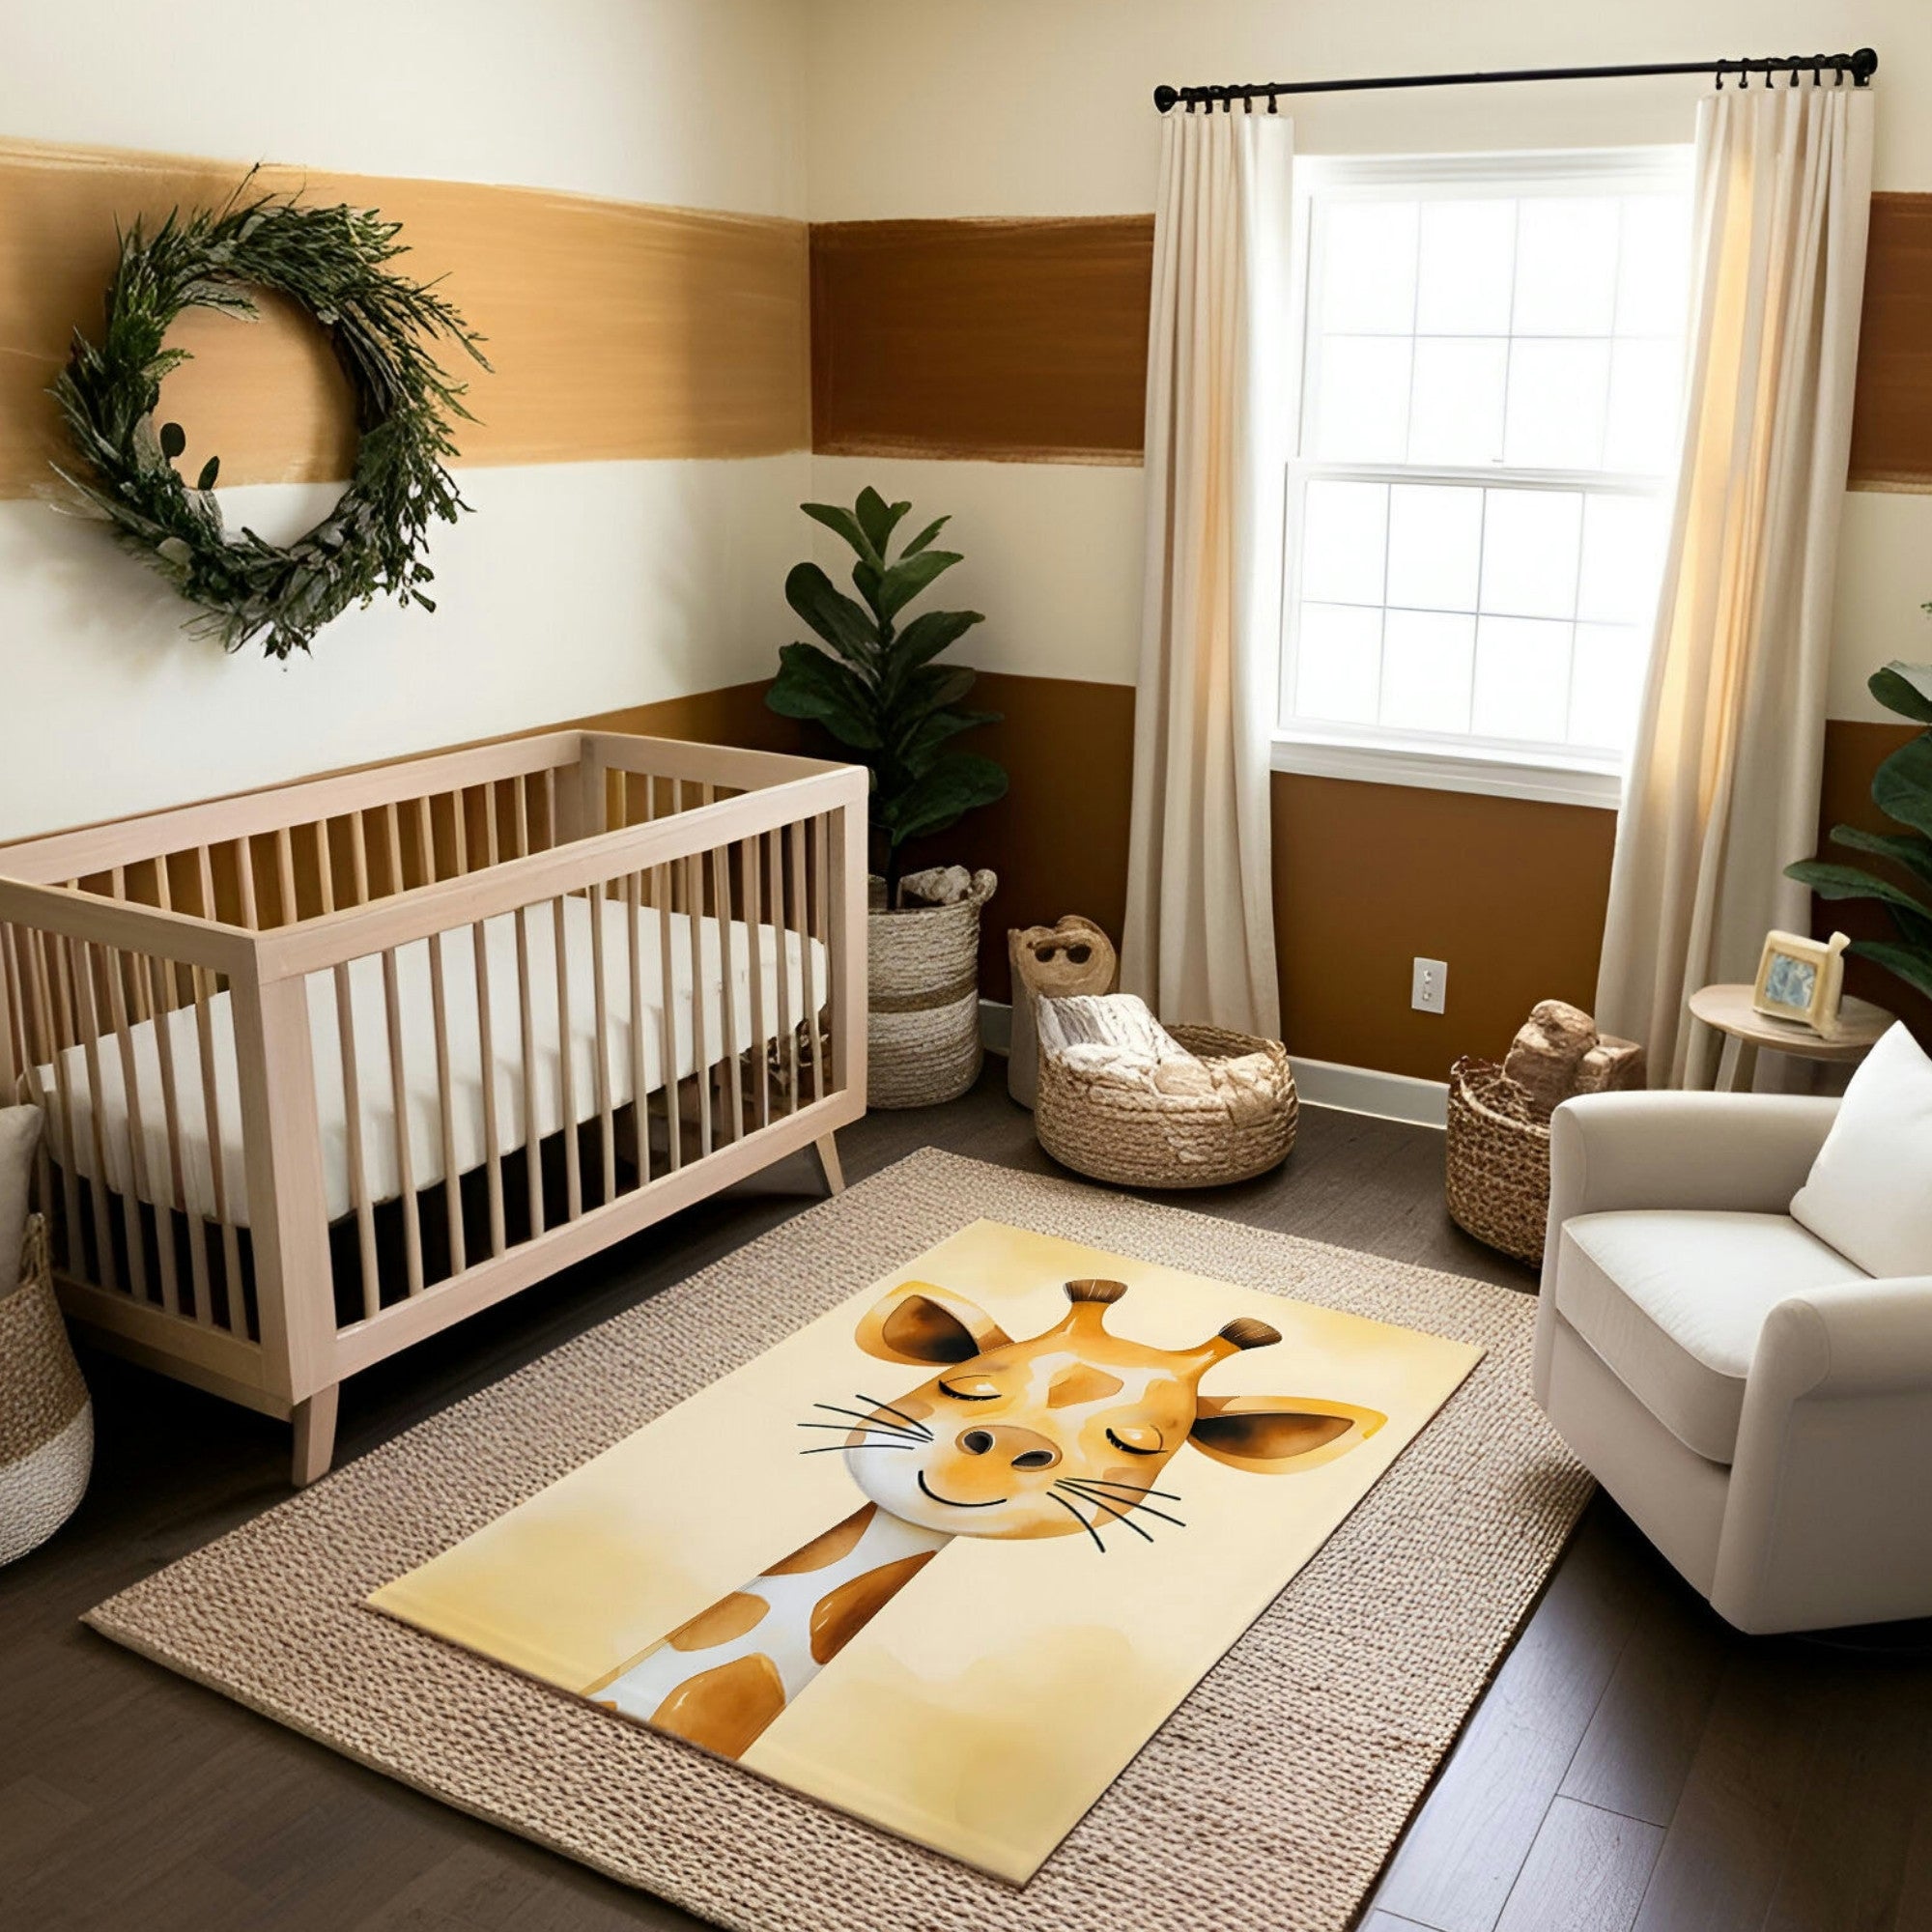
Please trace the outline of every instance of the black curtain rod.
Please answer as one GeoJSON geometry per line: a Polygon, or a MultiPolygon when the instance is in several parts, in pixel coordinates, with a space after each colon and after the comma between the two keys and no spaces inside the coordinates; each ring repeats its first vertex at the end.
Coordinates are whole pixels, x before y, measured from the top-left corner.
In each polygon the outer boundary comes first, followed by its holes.
{"type": "Polygon", "coordinates": [[[1671,63],[1350,78],[1338,80],[1155,88],[1152,99],[1163,115],[1177,105],[1230,111],[1237,99],[1251,110],[1254,100],[1265,99],[1272,113],[1278,97],[1286,95],[1581,79],[1711,73],[1721,90],[1726,74],[1736,74],[1741,87],[1747,87],[1753,74],[1764,73],[1767,88],[1774,73],[1790,73],[1792,87],[1807,70],[1818,85],[1829,69],[1840,86],[1848,73],[1856,87],[1867,85],[1878,67],[1877,51],[1868,46],[1850,53],[1775,56],[1671,63]]]}

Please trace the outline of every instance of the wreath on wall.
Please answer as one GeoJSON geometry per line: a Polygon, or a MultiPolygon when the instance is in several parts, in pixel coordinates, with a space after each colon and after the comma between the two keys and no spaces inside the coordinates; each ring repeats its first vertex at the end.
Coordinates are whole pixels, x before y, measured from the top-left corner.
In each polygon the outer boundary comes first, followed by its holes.
{"type": "Polygon", "coordinates": [[[314,208],[269,196],[237,207],[241,189],[223,209],[170,214],[150,236],[139,221],[120,238],[118,262],[106,295],[104,334],[97,346],[76,329],[70,361],[51,388],[90,478],[53,465],[89,512],[109,521],[119,542],[152,565],[206,614],[186,627],[236,651],[260,637],[270,657],[285,659],[353,603],[368,604],[381,592],[435,610],[423,587],[434,578],[422,554],[431,518],[452,523],[468,508],[445,466],[456,454],[450,420],[472,417],[428,346],[448,337],[487,370],[478,336],[437,290],[393,271],[401,224],[345,205],[314,208]],[[187,308],[209,308],[252,321],[259,314],[248,288],[274,290],[302,306],[326,331],[354,392],[358,443],[349,487],[326,519],[287,546],[227,529],[213,490],[220,459],[210,458],[192,488],[173,466],[187,444],[180,424],[155,422],[162,381],[188,354],[162,346],[168,329],[187,308]]]}

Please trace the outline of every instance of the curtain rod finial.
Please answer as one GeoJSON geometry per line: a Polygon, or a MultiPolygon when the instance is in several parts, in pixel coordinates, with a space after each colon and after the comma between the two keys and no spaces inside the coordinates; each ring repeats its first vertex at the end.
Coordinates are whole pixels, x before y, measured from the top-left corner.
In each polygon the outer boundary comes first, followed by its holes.
{"type": "Polygon", "coordinates": [[[1879,59],[1876,50],[1868,46],[1856,50],[1851,57],[1851,70],[1855,83],[1861,86],[1867,84],[1878,69],[1879,59]]]}
{"type": "Polygon", "coordinates": [[[1156,87],[1153,93],[1153,102],[1158,112],[1165,115],[1176,105],[1179,98],[1178,91],[1172,86],[1164,84],[1156,87]]]}

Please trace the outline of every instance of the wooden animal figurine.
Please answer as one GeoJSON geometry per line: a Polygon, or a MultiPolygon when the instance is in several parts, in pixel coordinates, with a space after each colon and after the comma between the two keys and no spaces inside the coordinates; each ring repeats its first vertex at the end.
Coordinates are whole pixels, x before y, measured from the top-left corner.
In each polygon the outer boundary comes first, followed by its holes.
{"type": "Polygon", "coordinates": [[[1203,1374],[1239,1351],[1278,1344],[1280,1333],[1254,1318],[1236,1319],[1195,1348],[1172,1351],[1109,1333],[1105,1314],[1127,1291],[1116,1280],[1076,1280],[1065,1286],[1070,1308],[1058,1326],[1015,1342],[975,1302],[926,1283],[897,1286],[860,1320],[857,1343],[877,1359],[932,1369],[927,1380],[889,1401],[860,1393],[855,1406],[820,1402],[803,1430],[841,1434],[843,1441],[802,1453],[840,1453],[864,1500],[860,1507],[584,1690],[593,1700],[727,1757],[739,1757],[885,1605],[960,1535],[1018,1542],[1084,1534],[1100,1554],[1116,1530],[1151,1541],[1157,1526],[1185,1527],[1167,1467],[1183,1447],[1256,1475],[1302,1471],[1346,1453],[1384,1426],[1381,1412],[1309,1397],[1200,1396],[1203,1374]]]}

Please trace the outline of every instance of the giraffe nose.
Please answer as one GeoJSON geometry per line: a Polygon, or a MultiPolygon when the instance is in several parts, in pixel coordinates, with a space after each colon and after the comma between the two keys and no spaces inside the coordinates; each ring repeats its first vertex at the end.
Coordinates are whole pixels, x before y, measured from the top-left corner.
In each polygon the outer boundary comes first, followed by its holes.
{"type": "Polygon", "coordinates": [[[957,1438],[957,1446],[965,1453],[976,1457],[996,1454],[1015,1469],[1029,1471],[1049,1468],[1061,1460],[1060,1450],[1043,1436],[1023,1428],[1000,1425],[967,1430],[957,1438]]]}

